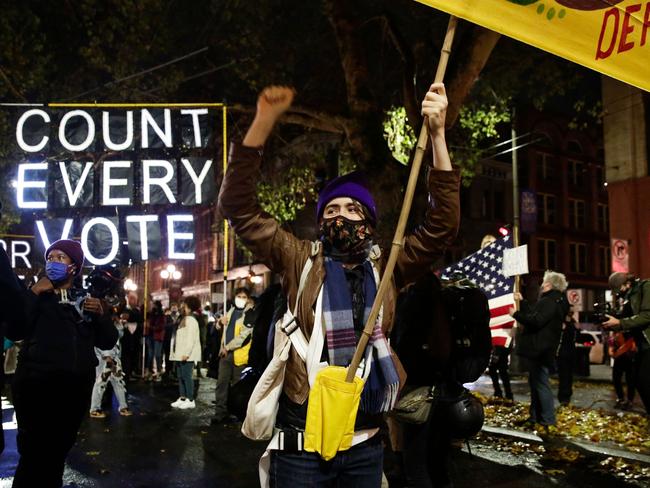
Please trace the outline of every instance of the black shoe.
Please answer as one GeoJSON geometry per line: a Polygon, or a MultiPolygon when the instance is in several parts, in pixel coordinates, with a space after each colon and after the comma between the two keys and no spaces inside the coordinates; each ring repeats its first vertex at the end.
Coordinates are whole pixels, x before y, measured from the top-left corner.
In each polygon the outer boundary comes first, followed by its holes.
{"type": "Polygon", "coordinates": [[[526,420],[521,420],[514,422],[514,425],[518,427],[522,427],[526,429],[530,429],[532,430],[535,426],[537,422],[533,419],[529,417],[530,418],[524,419],[526,420]]]}

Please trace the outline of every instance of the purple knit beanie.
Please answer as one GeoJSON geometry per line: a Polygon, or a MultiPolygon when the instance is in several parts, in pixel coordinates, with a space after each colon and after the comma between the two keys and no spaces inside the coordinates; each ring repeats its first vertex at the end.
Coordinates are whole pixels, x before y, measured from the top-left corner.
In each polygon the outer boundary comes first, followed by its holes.
{"type": "Polygon", "coordinates": [[[45,261],[52,250],[57,249],[68,255],[76,266],[75,277],[81,273],[84,262],[84,254],[80,242],[66,239],[63,239],[56,241],[49,246],[45,253],[45,261]]]}
{"type": "Polygon", "coordinates": [[[363,173],[359,171],[354,172],[338,177],[330,181],[322,190],[319,195],[317,205],[317,221],[321,218],[325,207],[331,200],[341,197],[348,197],[360,202],[369,212],[368,218],[374,225],[377,219],[376,210],[376,205],[368,187],[367,181],[363,173]]]}

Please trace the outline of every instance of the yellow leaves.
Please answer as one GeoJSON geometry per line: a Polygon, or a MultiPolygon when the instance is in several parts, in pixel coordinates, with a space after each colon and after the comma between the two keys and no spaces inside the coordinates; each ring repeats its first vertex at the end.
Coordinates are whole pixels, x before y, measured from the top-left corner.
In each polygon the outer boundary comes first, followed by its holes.
{"type": "Polygon", "coordinates": [[[566,474],[564,470],[558,469],[547,469],[543,471],[549,476],[562,476],[566,474]]]}
{"type": "MultiPolygon", "coordinates": [[[[556,411],[557,425],[557,432],[552,433],[561,437],[568,437],[579,438],[597,443],[602,442],[612,442],[638,452],[650,452],[649,426],[648,419],[640,415],[632,413],[614,413],[599,409],[589,409],[572,406],[563,406],[556,411]]],[[[525,420],[528,416],[528,404],[519,402],[512,404],[490,398],[486,399],[485,412],[486,423],[493,426],[509,428],[516,428],[518,422],[525,420]]]]}
{"type": "Polygon", "coordinates": [[[571,449],[563,447],[561,448],[551,449],[546,453],[545,458],[549,460],[556,461],[572,463],[577,461],[580,457],[580,453],[576,450],[571,449]]]}
{"type": "Polygon", "coordinates": [[[641,482],[646,481],[650,481],[650,467],[641,465],[637,463],[626,461],[624,459],[615,457],[609,457],[599,464],[601,465],[603,471],[612,472],[618,477],[632,482],[632,480],[641,482]]]}

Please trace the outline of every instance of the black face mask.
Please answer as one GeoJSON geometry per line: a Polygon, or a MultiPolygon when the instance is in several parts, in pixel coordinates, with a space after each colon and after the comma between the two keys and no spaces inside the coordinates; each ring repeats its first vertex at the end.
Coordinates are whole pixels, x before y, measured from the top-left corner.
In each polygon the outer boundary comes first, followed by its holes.
{"type": "Polygon", "coordinates": [[[354,263],[363,262],[367,257],[372,246],[372,240],[373,230],[366,220],[354,221],[341,216],[321,220],[319,237],[323,244],[325,255],[337,260],[347,263],[354,263]]]}

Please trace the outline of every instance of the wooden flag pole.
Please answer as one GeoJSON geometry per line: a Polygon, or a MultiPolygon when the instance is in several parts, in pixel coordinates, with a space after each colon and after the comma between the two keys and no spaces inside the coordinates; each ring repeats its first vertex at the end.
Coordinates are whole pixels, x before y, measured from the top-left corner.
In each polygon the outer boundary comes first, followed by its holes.
{"type": "MultiPolygon", "coordinates": [[[[389,287],[398,255],[403,246],[404,233],[409,214],[423,156],[426,149],[429,135],[427,121],[424,119],[420,132],[400,215],[392,243],[390,254],[379,285],[373,305],[351,363],[347,371],[346,382],[352,382],[374,328],[385,293],[389,287]]],[[[434,82],[438,83],[443,81],[454,37],[457,21],[456,16],[451,16],[448,25],[434,82]]]]}

